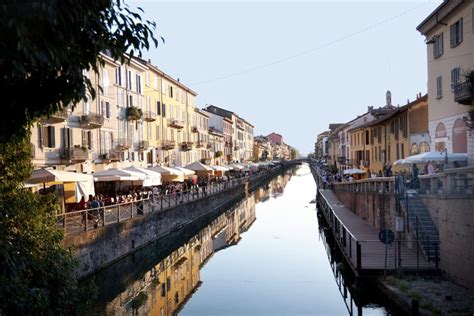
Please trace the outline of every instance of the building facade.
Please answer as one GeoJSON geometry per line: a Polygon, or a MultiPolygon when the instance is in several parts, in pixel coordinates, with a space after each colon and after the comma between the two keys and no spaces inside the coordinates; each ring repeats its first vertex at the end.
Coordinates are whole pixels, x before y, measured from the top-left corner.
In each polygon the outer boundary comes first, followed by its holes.
{"type": "Polygon", "coordinates": [[[444,149],[451,153],[468,153],[470,166],[474,164],[474,136],[472,132],[474,125],[474,92],[473,88],[474,75],[472,71],[474,67],[474,40],[473,36],[474,28],[472,24],[474,13],[474,1],[446,0],[428,16],[416,29],[426,37],[428,66],[428,93],[430,100],[428,113],[429,121],[429,131],[433,144],[431,149],[440,151],[444,149]]]}

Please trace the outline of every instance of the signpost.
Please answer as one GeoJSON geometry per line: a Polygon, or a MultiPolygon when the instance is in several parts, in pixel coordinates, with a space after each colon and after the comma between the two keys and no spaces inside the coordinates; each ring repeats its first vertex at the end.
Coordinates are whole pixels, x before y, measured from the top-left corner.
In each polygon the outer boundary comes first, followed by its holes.
{"type": "Polygon", "coordinates": [[[395,235],[393,231],[389,229],[382,229],[379,233],[379,235],[378,236],[380,241],[385,244],[385,257],[384,276],[384,280],[386,276],[387,266],[387,259],[388,245],[392,243],[395,239],[395,235]]]}

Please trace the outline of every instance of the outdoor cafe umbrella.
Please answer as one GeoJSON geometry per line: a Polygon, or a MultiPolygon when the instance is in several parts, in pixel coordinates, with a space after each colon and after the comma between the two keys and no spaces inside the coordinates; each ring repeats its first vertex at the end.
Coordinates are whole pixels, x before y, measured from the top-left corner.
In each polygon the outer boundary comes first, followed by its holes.
{"type": "Polygon", "coordinates": [[[367,172],[365,171],[360,169],[354,168],[350,169],[348,169],[343,172],[343,174],[347,175],[348,173],[349,175],[356,174],[364,174],[367,172]]]}
{"type": "Polygon", "coordinates": [[[447,161],[447,162],[452,161],[467,161],[468,157],[466,153],[449,153],[446,151],[439,152],[437,151],[433,151],[431,152],[427,152],[416,155],[410,156],[404,159],[401,159],[394,162],[395,165],[405,164],[409,164],[424,163],[432,161],[442,162],[447,161]]]}
{"type": "Polygon", "coordinates": [[[157,172],[147,169],[133,166],[126,168],[122,170],[129,171],[131,171],[139,173],[142,173],[146,175],[146,179],[142,182],[144,187],[151,186],[156,186],[161,184],[161,174],[157,172]]]}
{"type": "Polygon", "coordinates": [[[112,168],[106,170],[100,171],[93,174],[94,181],[98,182],[103,181],[142,181],[146,179],[146,174],[123,169],[112,168]]]}
{"type": "Polygon", "coordinates": [[[185,168],[191,170],[198,172],[205,173],[211,173],[215,170],[214,169],[198,161],[196,161],[192,163],[187,165],[185,168]]]}
{"type": "Polygon", "coordinates": [[[76,201],[79,201],[82,196],[95,195],[95,192],[93,183],[93,179],[91,175],[65,171],[58,170],[40,169],[36,169],[38,170],[33,170],[32,174],[26,182],[28,184],[36,184],[43,183],[43,187],[45,187],[45,184],[49,182],[59,183],[63,184],[64,188],[63,195],[64,200],[66,201],[66,197],[65,192],[67,189],[65,184],[70,183],[75,183],[74,189],[74,193],[76,201]]]}
{"type": "Polygon", "coordinates": [[[185,173],[182,171],[174,168],[161,166],[154,166],[156,167],[151,167],[147,169],[149,170],[160,173],[161,175],[162,180],[167,181],[172,181],[183,182],[184,180],[185,173]]]}

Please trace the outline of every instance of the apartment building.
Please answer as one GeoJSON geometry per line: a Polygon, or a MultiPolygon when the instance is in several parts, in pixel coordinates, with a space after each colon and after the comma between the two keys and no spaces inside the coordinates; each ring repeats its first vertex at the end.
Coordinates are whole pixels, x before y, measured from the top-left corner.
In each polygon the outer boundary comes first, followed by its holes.
{"type": "Polygon", "coordinates": [[[115,164],[121,160],[120,154],[115,151],[118,135],[117,131],[119,114],[121,109],[117,106],[118,102],[118,95],[112,80],[116,69],[119,65],[105,54],[101,54],[100,59],[105,63],[98,66],[98,72],[84,71],[85,76],[89,78],[97,93],[96,98],[83,101],[73,107],[69,106],[47,118],[42,119],[33,125],[31,138],[32,150],[32,161],[34,169],[55,166],[58,170],[68,170],[78,172],[91,172],[96,168],[100,169],[109,164],[115,164]]]}
{"type": "Polygon", "coordinates": [[[252,159],[253,151],[253,130],[254,126],[240,117],[235,113],[231,111],[226,110],[213,105],[211,105],[204,109],[204,110],[213,114],[226,118],[230,121],[232,121],[232,159],[227,161],[236,161],[240,162],[249,161],[252,159]],[[252,136],[250,140],[250,135],[252,136]]]}
{"type": "Polygon", "coordinates": [[[196,160],[200,161],[207,164],[210,164],[212,159],[210,152],[212,148],[212,145],[209,141],[209,117],[206,111],[195,108],[193,116],[193,122],[192,124],[194,133],[193,134],[193,140],[195,144],[196,152],[196,160]]]}
{"type": "Polygon", "coordinates": [[[272,143],[269,139],[264,136],[261,135],[259,136],[254,137],[254,141],[253,160],[256,161],[264,161],[269,160],[269,161],[273,160],[273,154],[272,143]]]}
{"type": "Polygon", "coordinates": [[[474,52],[474,1],[446,0],[437,7],[430,15],[421,22],[417,29],[420,33],[426,37],[428,66],[428,94],[430,98],[428,113],[430,137],[433,142],[432,149],[440,151],[444,149],[451,153],[467,153],[470,165],[474,164],[474,136],[472,132],[474,125],[474,87],[474,60],[473,56],[474,52]]]}
{"type": "Polygon", "coordinates": [[[209,127],[208,136],[209,134],[209,143],[208,141],[209,147],[210,165],[224,165],[225,159],[224,155],[225,141],[224,134],[218,131],[211,127],[209,127]]]}
{"type": "Polygon", "coordinates": [[[204,109],[203,111],[208,115],[209,119],[209,129],[213,129],[218,132],[223,134],[224,140],[224,159],[226,163],[233,161],[232,151],[233,151],[233,127],[232,121],[230,118],[219,115],[208,111],[204,109]]]}

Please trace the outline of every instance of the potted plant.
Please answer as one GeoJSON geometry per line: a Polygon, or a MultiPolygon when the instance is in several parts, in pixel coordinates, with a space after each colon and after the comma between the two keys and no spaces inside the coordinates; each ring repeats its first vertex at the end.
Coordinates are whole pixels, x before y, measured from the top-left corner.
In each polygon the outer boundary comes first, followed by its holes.
{"type": "Polygon", "coordinates": [[[126,108],[126,116],[128,120],[139,120],[143,117],[143,113],[142,109],[139,108],[134,106],[131,106],[126,108]]]}

